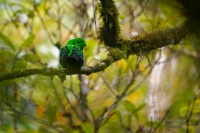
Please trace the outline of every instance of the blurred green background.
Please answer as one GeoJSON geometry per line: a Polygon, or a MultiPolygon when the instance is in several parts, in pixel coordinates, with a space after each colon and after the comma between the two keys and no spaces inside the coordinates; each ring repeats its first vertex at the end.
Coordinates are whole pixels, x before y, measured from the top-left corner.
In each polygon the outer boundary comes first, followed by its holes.
{"type": "MultiPolygon", "coordinates": [[[[76,75],[66,76],[66,80],[62,83],[57,76],[49,77],[41,75],[37,75],[0,82],[0,133],[91,133],[95,132],[102,133],[138,133],[143,132],[154,133],[196,133],[200,132],[200,100],[199,98],[200,58],[199,54],[200,50],[199,40],[193,35],[181,41],[180,44],[173,46],[167,46],[153,51],[147,55],[134,55],[116,62],[111,65],[104,71],[92,74],[88,76],[84,75],[76,75]]],[[[98,28],[102,21],[99,12],[100,7],[99,1],[93,0],[0,0],[0,76],[17,71],[22,71],[26,69],[48,67],[59,68],[59,49],[70,39],[83,36],[88,46],[84,49],[85,60],[85,66],[92,66],[107,57],[107,52],[106,47],[97,40],[98,28]]],[[[141,33],[164,29],[178,26],[184,23],[185,19],[177,7],[175,2],[168,3],[160,2],[156,0],[116,0],[116,5],[119,12],[119,20],[123,36],[128,39],[141,33]]]]}

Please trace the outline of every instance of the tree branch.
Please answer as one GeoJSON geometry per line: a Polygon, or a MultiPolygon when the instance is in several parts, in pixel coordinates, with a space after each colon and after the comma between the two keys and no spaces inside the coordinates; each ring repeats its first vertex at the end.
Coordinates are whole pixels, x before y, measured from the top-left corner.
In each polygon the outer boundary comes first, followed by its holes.
{"type": "MultiPolygon", "coordinates": [[[[125,43],[127,47],[127,51],[128,55],[140,54],[142,52],[149,52],[168,45],[172,44],[174,45],[180,42],[182,38],[184,38],[187,34],[186,30],[182,27],[176,27],[174,28],[170,28],[163,30],[147,33],[142,34],[138,36],[132,37],[132,39],[130,40],[125,40],[124,43],[125,43]]],[[[83,67],[80,69],[62,69],[60,70],[56,68],[47,68],[47,67],[40,69],[27,69],[23,71],[19,71],[11,73],[5,75],[0,77],[0,82],[3,81],[16,78],[25,77],[37,74],[40,74],[46,76],[52,76],[64,74],[68,75],[79,74],[83,74],[90,75],[90,74],[102,71],[108,67],[110,65],[116,61],[117,61],[126,57],[126,54],[125,54],[117,48],[108,48],[109,52],[107,59],[103,60],[95,65],[93,66],[89,66],[83,67]]]]}
{"type": "Polygon", "coordinates": [[[106,46],[113,47],[121,47],[119,42],[118,44],[117,42],[119,41],[120,37],[120,28],[119,24],[118,17],[119,14],[114,1],[112,0],[100,0],[101,4],[101,8],[102,7],[100,11],[101,17],[103,21],[103,23],[101,27],[99,29],[99,34],[98,36],[99,40],[103,42],[106,46]]]}
{"type": "Polygon", "coordinates": [[[27,69],[23,71],[18,71],[4,75],[0,77],[0,82],[3,81],[7,80],[12,79],[23,77],[32,76],[30,75],[40,74],[46,76],[52,76],[65,74],[66,75],[80,74],[84,74],[89,75],[89,74],[101,71],[107,68],[110,64],[114,62],[114,58],[110,57],[106,58],[108,59],[102,61],[102,62],[97,63],[95,66],[91,67],[92,66],[83,67],[80,69],[68,69],[62,68],[64,69],[50,68],[45,67],[41,69],[34,68],[36,69],[27,69]]]}
{"type": "Polygon", "coordinates": [[[102,71],[105,69],[114,62],[124,58],[126,58],[130,55],[135,55],[133,54],[139,55],[143,53],[148,53],[153,50],[172,44],[173,45],[178,44],[181,40],[181,39],[186,37],[187,34],[189,34],[188,30],[183,26],[172,28],[167,28],[162,30],[149,32],[144,33],[137,36],[133,36],[130,40],[123,39],[120,35],[120,29],[118,19],[118,11],[116,7],[115,2],[112,0],[100,0],[102,8],[100,11],[101,12],[101,16],[103,20],[103,24],[100,28],[99,35],[99,39],[103,42],[104,42],[107,47],[109,53],[107,59],[103,60],[95,65],[93,66],[82,67],[81,69],[67,69],[47,68],[47,67],[40,69],[27,69],[23,71],[19,71],[4,75],[4,76],[0,77],[0,82],[6,80],[30,76],[30,75],[39,74],[46,76],[64,75],[83,74],[89,75],[97,72],[102,71]]]}
{"type": "Polygon", "coordinates": [[[174,45],[178,44],[179,42],[189,34],[189,32],[185,26],[178,26],[180,27],[171,28],[167,28],[162,30],[146,33],[144,33],[140,35],[134,37],[130,40],[127,41],[127,51],[128,55],[133,54],[141,54],[141,52],[145,52],[148,53],[153,50],[166,46],[171,44],[174,45]]]}

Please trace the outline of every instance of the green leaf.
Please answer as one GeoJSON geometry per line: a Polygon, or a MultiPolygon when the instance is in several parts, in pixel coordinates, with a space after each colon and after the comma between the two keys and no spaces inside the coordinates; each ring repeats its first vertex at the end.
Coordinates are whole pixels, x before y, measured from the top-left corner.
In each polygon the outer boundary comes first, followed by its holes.
{"type": "Polygon", "coordinates": [[[23,55],[20,59],[21,60],[25,60],[33,64],[41,64],[40,60],[38,56],[30,52],[26,53],[28,54],[23,55]]]}
{"type": "Polygon", "coordinates": [[[200,113],[200,100],[198,98],[195,102],[193,110],[193,114],[195,114],[200,113]]]}
{"type": "Polygon", "coordinates": [[[14,71],[15,70],[21,70],[25,69],[27,65],[27,61],[23,60],[17,60],[15,63],[14,71]]]}
{"type": "Polygon", "coordinates": [[[193,126],[189,126],[187,127],[188,129],[188,133],[195,133],[195,127],[193,126]]]}
{"type": "Polygon", "coordinates": [[[28,38],[26,38],[26,39],[22,44],[22,46],[24,49],[29,48],[33,41],[35,37],[32,33],[31,36],[30,34],[28,38]]]}
{"type": "Polygon", "coordinates": [[[181,117],[185,117],[188,111],[188,107],[187,106],[183,106],[180,110],[180,112],[179,112],[181,117]]]}
{"type": "Polygon", "coordinates": [[[185,106],[181,107],[181,108],[179,112],[181,117],[185,117],[187,115],[188,111],[192,111],[192,114],[196,114],[200,113],[200,100],[196,100],[194,104],[195,105],[191,105],[188,107],[189,106],[185,106]]]}
{"type": "Polygon", "coordinates": [[[118,118],[121,125],[122,125],[122,121],[123,121],[122,117],[122,113],[118,110],[115,110],[115,112],[117,116],[117,118],[118,118]]]}
{"type": "Polygon", "coordinates": [[[130,101],[124,101],[124,105],[129,112],[133,115],[134,115],[137,120],[139,119],[139,117],[137,109],[130,101]]]}
{"type": "Polygon", "coordinates": [[[147,105],[144,103],[142,104],[138,107],[137,107],[136,111],[139,111],[145,107],[147,105]]]}
{"type": "Polygon", "coordinates": [[[84,133],[94,133],[94,129],[92,125],[88,123],[82,123],[81,126],[82,130],[83,128],[84,133]]]}
{"type": "Polygon", "coordinates": [[[55,121],[56,117],[57,107],[55,106],[49,105],[48,110],[47,108],[48,112],[48,120],[51,124],[52,123],[55,121]]]}
{"type": "Polygon", "coordinates": [[[13,132],[13,124],[12,126],[9,122],[8,124],[6,123],[7,124],[2,123],[1,126],[0,130],[1,129],[0,131],[4,131],[4,133],[8,133],[11,132],[9,133],[13,132]]]}
{"type": "Polygon", "coordinates": [[[146,104],[143,104],[138,107],[137,107],[132,103],[129,101],[124,101],[124,105],[127,110],[133,115],[134,115],[137,120],[139,120],[139,116],[138,112],[145,107],[146,104]]]}
{"type": "Polygon", "coordinates": [[[34,132],[34,129],[30,126],[30,122],[26,122],[28,121],[25,119],[24,120],[20,120],[19,124],[20,122],[20,125],[25,129],[23,130],[30,132],[28,133],[34,132]]]}
{"type": "Polygon", "coordinates": [[[38,132],[43,133],[49,133],[49,132],[48,128],[41,126],[38,131],[38,132]]]}
{"type": "Polygon", "coordinates": [[[133,112],[131,113],[135,112],[136,108],[131,102],[126,100],[125,102],[124,100],[124,105],[128,111],[133,112]]]}
{"type": "Polygon", "coordinates": [[[0,39],[3,41],[5,45],[10,47],[11,49],[15,51],[15,47],[12,41],[6,36],[1,33],[0,34],[0,39]]]}
{"type": "Polygon", "coordinates": [[[1,71],[0,75],[5,73],[10,72],[13,66],[13,63],[15,59],[14,58],[14,51],[10,49],[6,48],[5,49],[1,49],[0,52],[0,58],[1,56],[0,63],[0,71],[1,71]]]}
{"type": "Polygon", "coordinates": [[[165,126],[162,122],[161,124],[160,121],[150,121],[146,123],[146,126],[155,128],[156,127],[159,125],[158,129],[162,130],[162,128],[163,130],[165,126]]]}

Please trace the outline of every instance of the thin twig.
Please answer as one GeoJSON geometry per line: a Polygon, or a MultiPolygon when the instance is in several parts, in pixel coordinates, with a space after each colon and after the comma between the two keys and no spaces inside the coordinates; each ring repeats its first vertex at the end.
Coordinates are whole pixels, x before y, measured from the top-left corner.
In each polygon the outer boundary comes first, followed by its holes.
{"type": "Polygon", "coordinates": [[[157,132],[156,131],[165,120],[167,117],[170,111],[168,109],[166,113],[164,116],[156,126],[153,131],[153,133],[157,132]]]}
{"type": "Polygon", "coordinates": [[[6,105],[12,110],[19,115],[17,116],[19,117],[21,115],[26,117],[32,120],[36,121],[49,127],[52,129],[54,129],[56,131],[61,132],[57,129],[55,129],[57,128],[50,123],[46,121],[33,116],[26,113],[20,111],[16,109],[11,105],[7,102],[4,101],[5,106],[6,105]]]}
{"type": "Polygon", "coordinates": [[[38,10],[36,5],[34,5],[34,8],[36,12],[37,13],[40,20],[41,21],[45,31],[46,31],[46,32],[51,43],[54,44],[54,42],[51,36],[51,34],[48,29],[45,23],[43,18],[40,13],[39,10],[38,10]]]}
{"type": "Polygon", "coordinates": [[[195,103],[197,99],[197,98],[196,96],[190,104],[189,104],[186,116],[186,133],[189,133],[190,120],[193,114],[193,111],[195,103]]]}
{"type": "Polygon", "coordinates": [[[62,101],[55,86],[52,80],[49,82],[51,83],[55,93],[54,94],[55,96],[58,100],[62,108],[62,111],[65,111],[65,106],[62,101]]]}
{"type": "Polygon", "coordinates": [[[118,96],[110,85],[106,80],[104,76],[102,75],[104,74],[99,73],[99,74],[102,79],[104,83],[110,91],[112,95],[113,94],[116,98],[118,96]]]}

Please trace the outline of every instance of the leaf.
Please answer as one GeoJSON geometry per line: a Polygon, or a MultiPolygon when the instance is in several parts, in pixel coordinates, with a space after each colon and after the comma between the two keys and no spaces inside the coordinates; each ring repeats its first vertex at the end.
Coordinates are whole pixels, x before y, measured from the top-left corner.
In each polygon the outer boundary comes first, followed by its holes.
{"type": "Polygon", "coordinates": [[[1,49],[0,52],[0,58],[1,56],[0,63],[0,71],[1,71],[0,75],[10,72],[13,66],[14,58],[14,51],[10,50],[12,49],[4,48],[6,49],[1,49]]]}
{"type": "Polygon", "coordinates": [[[88,123],[82,123],[81,126],[82,130],[83,128],[84,133],[94,133],[94,129],[92,125],[88,123]]]}
{"type": "Polygon", "coordinates": [[[28,121],[24,119],[25,120],[22,120],[19,122],[21,126],[26,130],[24,131],[28,131],[29,133],[34,131],[34,129],[30,126],[30,122],[26,122],[28,121]]]}
{"type": "Polygon", "coordinates": [[[32,33],[31,36],[30,34],[28,38],[26,38],[26,40],[22,43],[22,47],[25,49],[29,48],[33,41],[35,37],[32,33]]]}
{"type": "Polygon", "coordinates": [[[41,126],[38,130],[39,133],[49,133],[49,132],[48,128],[47,128],[43,126],[41,126]]]}
{"type": "Polygon", "coordinates": [[[146,126],[155,128],[156,127],[159,125],[158,129],[162,130],[162,128],[163,130],[165,126],[162,122],[161,124],[160,121],[150,121],[146,123],[146,126]]]}
{"type": "Polygon", "coordinates": [[[25,69],[27,65],[27,61],[23,60],[19,60],[15,62],[15,65],[14,70],[21,70],[25,69]]]}
{"type": "Polygon", "coordinates": [[[127,110],[133,113],[134,111],[135,113],[136,108],[132,103],[126,100],[125,102],[124,100],[124,104],[127,110]]]}
{"type": "Polygon", "coordinates": [[[195,105],[191,105],[188,107],[189,106],[185,106],[181,107],[181,108],[179,112],[181,117],[185,117],[187,115],[188,111],[192,111],[192,114],[196,114],[200,113],[200,100],[196,100],[194,104],[195,105]]]}
{"type": "Polygon", "coordinates": [[[193,114],[195,114],[200,113],[200,100],[198,98],[195,102],[193,110],[193,114]]]}
{"type": "Polygon", "coordinates": [[[179,113],[180,113],[181,118],[182,117],[185,117],[188,111],[188,107],[186,106],[185,106],[181,108],[179,113]]]}
{"type": "Polygon", "coordinates": [[[144,103],[142,104],[138,107],[137,107],[136,111],[139,111],[145,107],[147,105],[144,103]]]}
{"type": "Polygon", "coordinates": [[[0,129],[3,131],[5,132],[3,133],[9,133],[10,131],[10,133],[14,130],[11,129],[13,129],[13,125],[9,124],[5,123],[7,124],[3,123],[2,122],[1,127],[0,129]],[[2,130],[2,129],[3,129],[4,130],[2,130]]]}
{"type": "Polygon", "coordinates": [[[37,64],[41,65],[41,64],[40,60],[38,56],[30,52],[26,53],[25,55],[21,56],[20,60],[25,60],[33,64],[37,64]]]}
{"type": "Polygon", "coordinates": [[[121,125],[122,125],[122,121],[123,121],[122,117],[122,113],[118,110],[115,110],[115,112],[117,116],[117,118],[118,118],[121,125]]]}
{"type": "Polygon", "coordinates": [[[139,116],[138,112],[146,106],[146,104],[145,103],[141,105],[138,107],[137,107],[132,103],[129,101],[124,101],[124,105],[129,112],[133,115],[134,115],[137,120],[139,120],[139,116]]]}
{"type": "Polygon", "coordinates": [[[51,123],[55,122],[56,117],[57,107],[55,106],[49,105],[48,110],[47,108],[48,116],[48,121],[51,123]]]}
{"type": "Polygon", "coordinates": [[[195,129],[194,126],[190,126],[186,127],[188,128],[188,133],[195,133],[195,129]]]}
{"type": "Polygon", "coordinates": [[[0,39],[4,42],[6,46],[8,46],[13,50],[15,51],[15,47],[12,41],[6,36],[1,33],[0,34],[0,39]]]}

